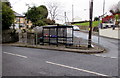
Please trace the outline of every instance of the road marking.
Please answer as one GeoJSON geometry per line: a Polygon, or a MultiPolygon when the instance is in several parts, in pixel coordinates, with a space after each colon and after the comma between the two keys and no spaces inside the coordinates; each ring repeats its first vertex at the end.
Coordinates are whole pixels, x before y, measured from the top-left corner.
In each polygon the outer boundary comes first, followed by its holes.
{"type": "Polygon", "coordinates": [[[111,57],[109,58],[117,59],[117,57],[111,57]]]}
{"type": "Polygon", "coordinates": [[[68,68],[81,71],[93,74],[101,76],[109,76],[104,74],[103,74],[95,72],[93,72],[91,71],[78,68],[65,65],[61,64],[54,63],[52,62],[46,61],[46,63],[55,65],[68,68]]]}
{"type": "Polygon", "coordinates": [[[111,57],[103,55],[97,54],[91,54],[99,57],[109,58],[116,59],[118,58],[116,57],[111,57]]]}
{"type": "MultiPolygon", "coordinates": [[[[95,54],[95,56],[102,56],[98,54],[95,54]]],[[[94,55],[94,54],[93,54],[94,55]]]]}
{"type": "Polygon", "coordinates": [[[27,56],[19,55],[20,54],[15,54],[7,52],[3,52],[3,53],[11,55],[20,57],[25,58],[29,58],[27,56]]]}

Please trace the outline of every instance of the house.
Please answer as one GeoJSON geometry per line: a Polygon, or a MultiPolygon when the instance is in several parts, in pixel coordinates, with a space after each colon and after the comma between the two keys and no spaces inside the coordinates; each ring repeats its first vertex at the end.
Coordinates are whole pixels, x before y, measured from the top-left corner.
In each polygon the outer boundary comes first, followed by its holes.
{"type": "Polygon", "coordinates": [[[119,23],[120,25],[120,13],[117,13],[113,15],[107,16],[103,18],[102,19],[103,28],[112,27],[115,25],[117,24],[115,23],[119,23]]]}
{"type": "Polygon", "coordinates": [[[31,28],[32,24],[33,25],[31,21],[27,20],[26,16],[25,18],[25,22],[26,28],[31,28]]]}
{"type": "Polygon", "coordinates": [[[25,16],[22,15],[16,12],[14,12],[15,18],[14,23],[13,23],[11,28],[17,29],[24,28],[24,29],[32,26],[32,25],[31,21],[28,21],[25,16]]]}
{"type": "Polygon", "coordinates": [[[15,12],[14,13],[15,17],[14,26],[15,24],[15,29],[17,29],[21,27],[25,27],[25,16],[22,15],[15,12]]]}
{"type": "Polygon", "coordinates": [[[102,36],[116,39],[120,39],[119,34],[120,27],[119,29],[120,23],[120,13],[117,13],[109,16],[105,16],[107,17],[102,18],[102,26],[103,27],[99,28],[99,35],[102,36]]]}

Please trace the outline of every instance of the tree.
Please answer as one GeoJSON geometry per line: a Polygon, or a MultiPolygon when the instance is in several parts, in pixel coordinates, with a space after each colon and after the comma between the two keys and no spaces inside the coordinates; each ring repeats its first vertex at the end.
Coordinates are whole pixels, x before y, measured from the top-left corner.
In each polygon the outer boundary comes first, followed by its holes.
{"type": "Polygon", "coordinates": [[[49,19],[44,19],[44,22],[49,25],[51,25],[55,24],[55,21],[48,18],[49,19]]]}
{"type": "Polygon", "coordinates": [[[2,2],[4,3],[11,8],[11,6],[10,2],[2,2]]]}
{"type": "Polygon", "coordinates": [[[50,16],[51,20],[54,20],[55,22],[55,19],[58,15],[58,8],[59,8],[57,4],[58,3],[49,3],[48,5],[48,9],[50,16]]]}
{"type": "Polygon", "coordinates": [[[42,26],[46,24],[43,20],[38,20],[36,23],[37,26],[42,26]]]}
{"type": "Polygon", "coordinates": [[[95,17],[94,20],[95,21],[99,21],[100,20],[99,17],[95,17]]]}
{"type": "Polygon", "coordinates": [[[119,13],[120,13],[120,2],[119,0],[118,4],[113,5],[110,9],[110,13],[114,14],[119,13]]]}
{"type": "Polygon", "coordinates": [[[44,16],[44,18],[47,18],[48,14],[48,9],[46,8],[47,7],[43,5],[39,6],[45,10],[47,11],[43,11],[42,13],[44,16]]]}
{"type": "Polygon", "coordinates": [[[47,18],[48,14],[48,10],[47,10],[46,6],[42,5],[37,7],[35,6],[34,6],[29,9],[28,10],[25,15],[26,16],[28,20],[32,21],[33,25],[38,26],[45,25],[45,22],[44,24],[43,19],[47,18]]]}
{"type": "Polygon", "coordinates": [[[2,28],[3,30],[8,29],[9,29],[9,28],[14,21],[15,17],[13,10],[7,5],[5,4],[7,3],[2,3],[2,28]]]}
{"type": "Polygon", "coordinates": [[[115,25],[119,25],[119,21],[118,20],[120,19],[120,15],[117,13],[120,13],[120,0],[117,5],[116,3],[113,7],[112,5],[112,9],[111,7],[110,12],[111,13],[114,15],[115,21],[115,25]]]}

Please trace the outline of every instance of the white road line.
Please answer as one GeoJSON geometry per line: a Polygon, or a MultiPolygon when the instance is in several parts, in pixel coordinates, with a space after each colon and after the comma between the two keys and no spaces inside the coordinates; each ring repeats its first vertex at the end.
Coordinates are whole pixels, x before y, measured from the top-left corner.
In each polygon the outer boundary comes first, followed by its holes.
{"type": "Polygon", "coordinates": [[[117,59],[117,57],[111,57],[109,58],[117,59]]]}
{"type": "Polygon", "coordinates": [[[11,55],[20,57],[25,58],[29,58],[27,56],[19,55],[20,54],[15,54],[7,52],[3,52],[3,53],[11,55]]]}
{"type": "Polygon", "coordinates": [[[93,55],[100,57],[108,58],[117,59],[117,57],[111,57],[103,55],[97,54],[90,54],[93,55]]]}
{"type": "MultiPolygon", "coordinates": [[[[95,54],[95,56],[102,56],[98,54],[95,54]]],[[[94,55],[94,54],[93,54],[94,55]]]]}
{"type": "Polygon", "coordinates": [[[46,61],[46,63],[55,65],[68,68],[81,71],[93,74],[101,76],[107,76],[108,78],[108,75],[103,74],[95,72],[94,72],[87,70],[82,69],[74,67],[68,66],[61,64],[54,63],[52,62],[46,61]]]}

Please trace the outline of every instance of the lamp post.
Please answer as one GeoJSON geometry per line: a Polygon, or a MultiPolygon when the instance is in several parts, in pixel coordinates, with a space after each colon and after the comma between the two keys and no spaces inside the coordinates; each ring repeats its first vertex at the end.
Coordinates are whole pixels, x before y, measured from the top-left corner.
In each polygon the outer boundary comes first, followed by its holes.
{"type": "Polygon", "coordinates": [[[90,12],[90,13],[89,17],[90,19],[89,26],[89,30],[88,43],[88,48],[89,48],[93,47],[91,46],[92,40],[92,22],[93,10],[93,0],[91,0],[90,3],[90,10],[89,8],[90,12]]]}

